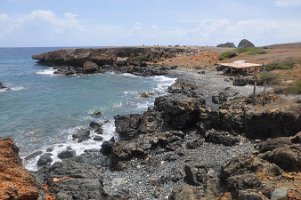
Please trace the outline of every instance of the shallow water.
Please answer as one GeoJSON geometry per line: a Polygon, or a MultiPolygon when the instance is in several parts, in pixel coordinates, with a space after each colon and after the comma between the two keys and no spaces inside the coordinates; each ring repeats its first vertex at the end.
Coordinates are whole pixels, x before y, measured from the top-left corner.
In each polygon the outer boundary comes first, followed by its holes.
{"type": "MultiPolygon", "coordinates": [[[[156,91],[158,95],[166,92],[167,87],[175,81],[175,79],[159,76],[147,78],[139,77],[128,74],[119,74],[111,73],[66,77],[53,74],[53,69],[38,65],[35,61],[31,59],[31,55],[56,49],[58,48],[0,48],[0,81],[12,90],[0,90],[0,137],[12,137],[20,148],[20,153],[22,157],[26,156],[35,151],[40,150],[45,150],[49,147],[55,145],[55,151],[60,151],[69,146],[77,150],[78,154],[89,148],[99,148],[101,143],[92,140],[81,144],[72,141],[71,136],[79,127],[87,127],[91,121],[98,121],[111,120],[105,126],[105,139],[109,139],[114,133],[113,116],[119,114],[141,113],[150,105],[153,103],[155,96],[147,99],[139,98],[139,93],[147,91],[156,91]],[[94,118],[91,114],[96,111],[101,111],[104,115],[99,118],[94,118]]],[[[33,169],[35,161],[24,162],[27,168],[33,169]]]]}

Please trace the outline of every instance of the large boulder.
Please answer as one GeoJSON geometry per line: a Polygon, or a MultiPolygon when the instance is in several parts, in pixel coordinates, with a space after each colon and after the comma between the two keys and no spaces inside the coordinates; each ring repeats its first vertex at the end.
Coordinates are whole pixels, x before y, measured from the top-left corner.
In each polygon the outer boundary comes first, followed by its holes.
{"type": "Polygon", "coordinates": [[[37,162],[37,166],[41,167],[44,166],[50,165],[52,163],[53,159],[51,158],[52,154],[50,153],[46,153],[42,155],[41,155],[37,162]]]}
{"type": "Polygon", "coordinates": [[[79,129],[76,133],[72,135],[72,136],[73,139],[77,139],[79,141],[77,142],[82,142],[87,140],[91,138],[90,135],[90,130],[88,129],[79,129]]]}
{"type": "Polygon", "coordinates": [[[138,132],[138,127],[139,129],[141,115],[135,114],[130,114],[132,115],[124,116],[118,115],[114,117],[116,130],[120,135],[122,137],[125,139],[129,139],[135,136],[138,132]]]}
{"type": "Polygon", "coordinates": [[[88,73],[87,74],[96,72],[99,68],[99,66],[95,63],[91,61],[86,61],[83,65],[83,67],[84,73],[88,73]]]}
{"type": "Polygon", "coordinates": [[[280,147],[278,147],[271,151],[267,151],[267,152],[261,154],[260,157],[272,163],[274,163],[286,171],[301,171],[301,144],[295,144],[291,145],[283,145],[280,147]]]}
{"type": "Polygon", "coordinates": [[[224,131],[217,131],[213,129],[208,131],[205,134],[205,140],[206,142],[210,142],[216,144],[221,144],[227,146],[232,146],[236,145],[239,141],[239,138],[235,136],[234,136],[228,132],[224,131]]]}
{"type": "Polygon", "coordinates": [[[239,48],[254,48],[255,46],[253,43],[248,40],[244,39],[240,41],[238,47],[239,48]]]}
{"type": "Polygon", "coordinates": [[[255,156],[245,155],[236,158],[232,160],[228,163],[222,167],[221,176],[221,180],[225,188],[225,191],[231,192],[232,196],[236,199],[267,199],[271,197],[271,194],[275,188],[278,182],[277,177],[282,174],[282,170],[276,165],[263,160],[255,156]]]}
{"type": "Polygon", "coordinates": [[[5,200],[15,199],[26,200],[34,200],[38,199],[38,190],[37,185],[35,180],[30,173],[23,168],[21,159],[18,154],[18,148],[16,147],[11,139],[4,139],[0,138],[0,199],[5,200]]]}
{"type": "Polygon", "coordinates": [[[51,166],[46,168],[42,168],[41,170],[36,173],[37,179],[41,182],[40,185],[47,185],[47,197],[57,197],[53,199],[61,200],[72,199],[76,200],[87,199],[93,199],[104,200],[108,199],[107,195],[103,188],[102,172],[96,167],[84,162],[80,159],[66,159],[62,162],[58,162],[51,166]]]}
{"type": "Polygon", "coordinates": [[[177,80],[176,83],[175,83],[168,87],[168,92],[171,93],[176,93],[189,94],[196,89],[197,89],[197,86],[193,83],[189,83],[191,82],[181,80],[177,80]]]}
{"type": "Polygon", "coordinates": [[[155,103],[155,110],[164,112],[164,121],[173,128],[180,129],[184,129],[189,127],[192,125],[194,125],[197,120],[198,109],[200,106],[205,104],[205,100],[201,98],[197,97],[187,97],[186,95],[178,94],[171,94],[173,95],[168,95],[156,98],[155,103]]]}
{"type": "Polygon", "coordinates": [[[144,134],[147,133],[151,133],[161,129],[164,121],[164,114],[165,113],[156,111],[153,109],[148,109],[147,111],[142,114],[141,119],[140,125],[138,129],[139,132],[144,134]]]}

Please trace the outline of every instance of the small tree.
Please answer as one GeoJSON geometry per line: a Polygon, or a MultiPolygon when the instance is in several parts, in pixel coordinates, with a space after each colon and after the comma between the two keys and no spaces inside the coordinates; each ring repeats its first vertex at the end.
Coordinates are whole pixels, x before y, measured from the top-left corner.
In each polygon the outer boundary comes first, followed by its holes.
{"type": "Polygon", "coordinates": [[[268,84],[277,79],[278,76],[275,74],[270,72],[264,71],[258,74],[257,75],[257,79],[263,82],[264,87],[263,98],[263,105],[265,105],[266,101],[266,91],[268,84]]]}

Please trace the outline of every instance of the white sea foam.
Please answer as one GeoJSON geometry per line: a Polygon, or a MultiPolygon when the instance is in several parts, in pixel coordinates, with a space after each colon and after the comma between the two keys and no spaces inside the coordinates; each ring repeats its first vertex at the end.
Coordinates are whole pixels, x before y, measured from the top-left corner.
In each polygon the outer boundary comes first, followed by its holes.
{"type": "Polygon", "coordinates": [[[126,77],[139,78],[139,76],[133,74],[127,73],[123,73],[120,75],[126,77]]]}
{"type": "MultiPolygon", "coordinates": [[[[114,135],[116,138],[115,133],[115,127],[114,123],[111,121],[109,122],[104,124],[102,128],[103,128],[103,133],[101,136],[103,137],[103,141],[95,141],[94,138],[99,135],[92,130],[90,131],[90,135],[91,139],[79,143],[75,140],[72,139],[72,134],[76,133],[79,129],[86,128],[82,126],[81,126],[70,128],[66,130],[62,131],[67,134],[68,134],[68,138],[66,142],[46,147],[40,150],[44,153],[40,154],[42,155],[47,152],[48,147],[49,148],[53,148],[54,149],[50,152],[51,154],[52,161],[51,165],[57,162],[61,162],[61,160],[57,155],[68,147],[70,147],[75,151],[77,156],[82,154],[86,151],[84,150],[95,149],[100,149],[103,142],[110,140],[114,135]]],[[[39,169],[37,165],[37,161],[39,160],[40,156],[38,156],[30,160],[24,161],[24,164],[26,169],[30,171],[36,171],[39,169]]],[[[24,160],[24,156],[23,159],[24,160]]]]}
{"type": "Polygon", "coordinates": [[[0,89],[0,93],[8,91],[8,88],[3,88],[5,89],[0,89]]]}
{"type": "Polygon", "coordinates": [[[11,87],[11,90],[14,91],[20,91],[26,89],[22,86],[14,86],[16,87],[11,87]]]}
{"type": "Polygon", "coordinates": [[[0,89],[0,93],[12,91],[20,91],[25,89],[25,87],[23,86],[12,86],[8,85],[7,87],[9,88],[0,89]]]}
{"type": "Polygon", "coordinates": [[[36,71],[36,74],[43,75],[53,76],[56,74],[54,74],[56,70],[55,69],[51,67],[51,68],[46,69],[38,71],[37,73],[36,71]]]}
{"type": "Polygon", "coordinates": [[[172,78],[164,76],[155,76],[151,78],[158,82],[156,88],[155,86],[155,91],[161,94],[167,92],[167,89],[168,87],[176,82],[177,78],[172,78]]]}

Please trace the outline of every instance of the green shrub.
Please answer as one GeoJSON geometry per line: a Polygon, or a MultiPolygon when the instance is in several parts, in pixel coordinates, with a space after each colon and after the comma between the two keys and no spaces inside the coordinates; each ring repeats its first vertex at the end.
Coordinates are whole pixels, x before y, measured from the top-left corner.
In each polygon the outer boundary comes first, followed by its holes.
{"type": "Polygon", "coordinates": [[[132,59],[135,61],[142,62],[142,61],[146,61],[147,60],[145,55],[144,54],[140,54],[132,59]]]}
{"type": "Polygon", "coordinates": [[[240,54],[245,53],[249,55],[265,54],[267,52],[262,48],[257,48],[253,47],[255,48],[237,48],[237,49],[233,51],[229,51],[221,53],[219,56],[219,60],[229,59],[234,57],[240,54]]]}
{"type": "Polygon", "coordinates": [[[253,47],[255,48],[240,48],[236,49],[236,52],[240,54],[243,53],[245,53],[249,55],[265,54],[266,52],[263,48],[259,48],[253,47]]]}
{"type": "Polygon", "coordinates": [[[270,72],[262,72],[256,75],[258,80],[262,81],[266,81],[269,82],[278,78],[278,75],[270,72]]]}
{"type": "Polygon", "coordinates": [[[282,70],[289,70],[293,68],[294,67],[294,63],[290,62],[286,62],[288,63],[273,63],[266,65],[265,64],[265,69],[268,71],[279,70],[277,69],[282,70]]]}
{"type": "Polygon", "coordinates": [[[293,93],[297,94],[301,94],[301,80],[297,81],[290,89],[290,92],[293,93]]]}
{"type": "Polygon", "coordinates": [[[226,51],[228,52],[224,52],[219,55],[219,60],[229,59],[234,57],[238,55],[237,54],[235,51],[226,51]]]}

